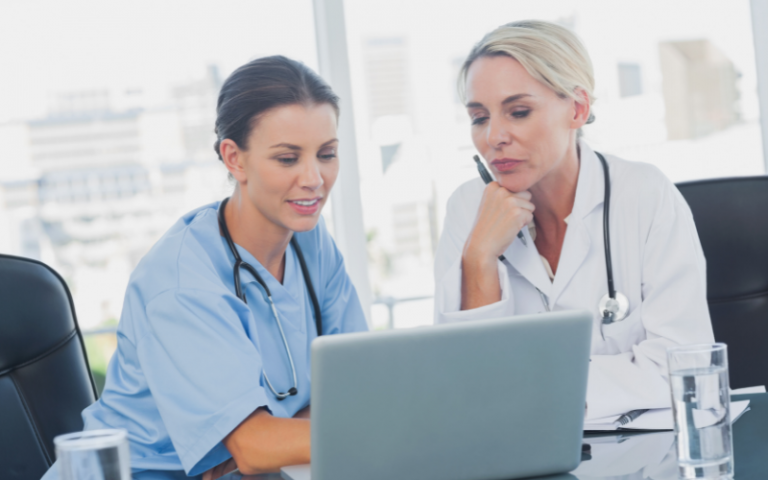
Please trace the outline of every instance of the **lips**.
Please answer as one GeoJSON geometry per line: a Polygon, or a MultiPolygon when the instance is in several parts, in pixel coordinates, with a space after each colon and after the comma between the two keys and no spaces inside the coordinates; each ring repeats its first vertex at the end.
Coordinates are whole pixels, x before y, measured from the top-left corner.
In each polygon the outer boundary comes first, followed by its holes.
{"type": "Polygon", "coordinates": [[[497,171],[502,172],[508,172],[513,170],[520,164],[524,162],[521,160],[506,158],[501,159],[497,159],[492,161],[491,163],[497,171]]]}
{"type": "Polygon", "coordinates": [[[311,199],[306,199],[288,200],[289,205],[298,213],[302,215],[311,215],[315,213],[319,210],[320,204],[322,197],[316,197],[311,199]]]}

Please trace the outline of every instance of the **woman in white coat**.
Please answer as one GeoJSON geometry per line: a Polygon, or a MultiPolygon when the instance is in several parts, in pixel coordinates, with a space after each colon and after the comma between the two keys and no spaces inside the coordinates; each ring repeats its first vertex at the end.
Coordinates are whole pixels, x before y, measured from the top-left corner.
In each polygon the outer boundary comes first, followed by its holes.
{"type": "Polygon", "coordinates": [[[470,53],[460,75],[474,143],[497,180],[486,185],[480,178],[462,184],[449,199],[444,229],[436,256],[436,323],[444,323],[552,311],[578,309],[593,312],[592,352],[587,399],[587,417],[592,419],[621,414],[634,409],[670,407],[670,395],[667,380],[666,350],[669,346],[714,341],[706,300],[705,261],[689,207],[675,187],[656,167],[605,155],[610,179],[609,227],[615,289],[628,298],[628,312],[624,320],[605,324],[598,304],[608,291],[605,252],[603,237],[604,169],[596,153],[579,136],[581,126],[594,120],[590,112],[594,82],[590,59],[580,41],[569,30],[547,22],[529,21],[507,24],[488,34],[470,53]]]}

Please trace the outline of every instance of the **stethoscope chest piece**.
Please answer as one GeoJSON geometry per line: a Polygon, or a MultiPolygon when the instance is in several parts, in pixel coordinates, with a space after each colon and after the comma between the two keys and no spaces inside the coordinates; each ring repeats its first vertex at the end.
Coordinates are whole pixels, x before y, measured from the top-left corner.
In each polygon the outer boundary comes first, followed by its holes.
{"type": "Polygon", "coordinates": [[[603,318],[602,323],[607,324],[615,323],[623,320],[626,318],[629,308],[629,303],[627,297],[623,294],[619,292],[615,292],[615,299],[606,294],[601,299],[598,306],[598,311],[601,312],[603,318]]]}

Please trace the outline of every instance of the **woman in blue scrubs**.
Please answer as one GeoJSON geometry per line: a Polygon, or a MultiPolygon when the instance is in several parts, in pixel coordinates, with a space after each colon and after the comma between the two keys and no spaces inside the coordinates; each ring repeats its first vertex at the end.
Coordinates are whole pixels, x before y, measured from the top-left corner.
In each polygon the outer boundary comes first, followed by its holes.
{"type": "MultiPolygon", "coordinates": [[[[254,60],[235,71],[224,83],[218,101],[215,149],[236,184],[230,199],[193,210],[181,218],[143,258],[130,278],[118,331],[118,349],[110,363],[102,398],[83,412],[85,429],[124,428],[129,432],[132,471],[183,471],[188,475],[212,479],[237,467],[246,474],[278,470],[281,466],[310,462],[310,343],[320,333],[324,335],[367,330],[366,321],[356,293],[345,270],[343,260],[319,215],[339,172],[337,128],[338,98],[319,76],[300,63],[278,56],[254,60]],[[254,269],[256,276],[243,265],[233,273],[237,259],[223,234],[229,232],[239,259],[254,269]],[[322,332],[317,331],[318,313],[322,320],[322,332]]],[[[55,465],[43,479],[54,478],[55,465]]]]}

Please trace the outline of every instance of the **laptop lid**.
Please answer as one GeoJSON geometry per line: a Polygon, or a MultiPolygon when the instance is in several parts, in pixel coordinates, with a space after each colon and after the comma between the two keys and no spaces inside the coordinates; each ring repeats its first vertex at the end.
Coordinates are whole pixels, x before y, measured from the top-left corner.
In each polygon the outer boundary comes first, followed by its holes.
{"type": "Polygon", "coordinates": [[[323,336],[312,343],[311,475],[313,480],[343,480],[409,478],[449,480],[519,478],[569,471],[579,464],[593,317],[587,312],[570,311],[379,332],[323,336]]]}

